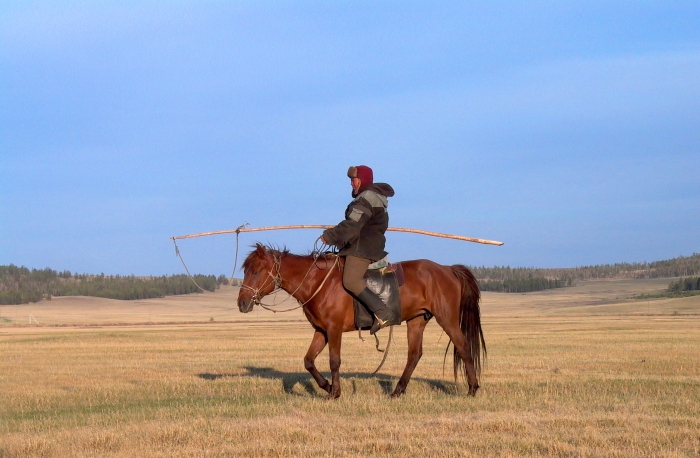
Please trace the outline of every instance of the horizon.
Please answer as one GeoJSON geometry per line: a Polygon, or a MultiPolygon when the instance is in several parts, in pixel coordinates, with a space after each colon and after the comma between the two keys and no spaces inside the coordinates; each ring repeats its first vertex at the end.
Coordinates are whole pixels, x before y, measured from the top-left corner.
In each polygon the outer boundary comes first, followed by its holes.
{"type": "MultiPolygon", "coordinates": [[[[684,258],[688,258],[700,256],[700,253],[693,253],[689,255],[682,255],[672,258],[649,261],[629,262],[619,262],[604,264],[584,265],[569,267],[545,267],[523,266],[494,265],[490,266],[484,265],[466,265],[471,269],[482,269],[501,268],[522,269],[559,270],[589,268],[620,265],[650,264],[669,261],[684,258]]],[[[104,272],[94,273],[71,271],[68,269],[58,269],[48,266],[41,268],[19,265],[12,263],[7,264],[0,264],[0,267],[8,267],[13,266],[17,268],[24,268],[39,271],[49,269],[59,274],[69,271],[72,276],[86,275],[91,276],[97,276],[101,275],[110,276],[134,276],[139,278],[167,276],[174,275],[189,275],[183,267],[182,272],[176,272],[169,274],[146,274],[142,275],[130,274],[104,274],[104,272]]],[[[224,272],[220,273],[195,272],[191,272],[191,276],[200,275],[214,276],[218,277],[224,274],[229,281],[231,278],[241,280],[243,277],[232,277],[224,272]]],[[[658,277],[661,278],[675,278],[673,277],[658,277]]]]}

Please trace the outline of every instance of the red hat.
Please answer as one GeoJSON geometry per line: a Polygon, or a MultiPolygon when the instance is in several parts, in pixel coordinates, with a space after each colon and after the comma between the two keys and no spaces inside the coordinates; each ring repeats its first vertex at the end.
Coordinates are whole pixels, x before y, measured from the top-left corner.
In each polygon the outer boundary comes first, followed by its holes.
{"type": "Polygon", "coordinates": [[[360,191],[373,184],[373,172],[371,168],[367,166],[364,165],[352,166],[348,169],[348,178],[358,178],[361,180],[361,184],[360,191]]]}

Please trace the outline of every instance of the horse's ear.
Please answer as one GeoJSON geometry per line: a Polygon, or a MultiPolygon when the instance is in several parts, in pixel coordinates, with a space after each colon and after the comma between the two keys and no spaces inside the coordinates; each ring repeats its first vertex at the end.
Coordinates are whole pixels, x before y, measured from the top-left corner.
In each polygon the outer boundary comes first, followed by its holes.
{"type": "Polygon", "coordinates": [[[266,255],[266,251],[265,247],[261,244],[260,243],[256,243],[256,254],[261,257],[263,257],[266,255]]]}

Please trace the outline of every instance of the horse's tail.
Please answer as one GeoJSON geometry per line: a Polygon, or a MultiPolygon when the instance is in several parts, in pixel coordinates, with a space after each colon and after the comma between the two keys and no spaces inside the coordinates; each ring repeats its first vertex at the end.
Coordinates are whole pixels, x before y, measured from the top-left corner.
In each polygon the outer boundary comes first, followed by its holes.
{"type": "MultiPolygon", "coordinates": [[[[480,311],[480,290],[476,279],[471,271],[465,265],[454,265],[450,267],[455,276],[459,279],[461,286],[461,293],[459,317],[461,331],[469,343],[470,351],[477,377],[480,375],[482,354],[486,359],[486,347],[481,326],[480,311]]],[[[466,368],[458,354],[457,349],[453,347],[454,375],[456,382],[459,371],[466,377],[466,368]]]]}

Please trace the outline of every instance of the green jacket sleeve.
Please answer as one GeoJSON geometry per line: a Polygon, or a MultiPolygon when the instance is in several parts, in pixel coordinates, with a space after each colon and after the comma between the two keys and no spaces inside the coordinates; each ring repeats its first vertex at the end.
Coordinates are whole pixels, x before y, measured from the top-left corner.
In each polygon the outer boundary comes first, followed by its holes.
{"type": "Polygon", "coordinates": [[[362,228],[372,215],[371,205],[363,198],[357,198],[350,203],[345,212],[345,219],[333,228],[328,229],[323,232],[323,239],[329,244],[341,249],[348,244],[353,242],[358,238],[362,228]]]}

